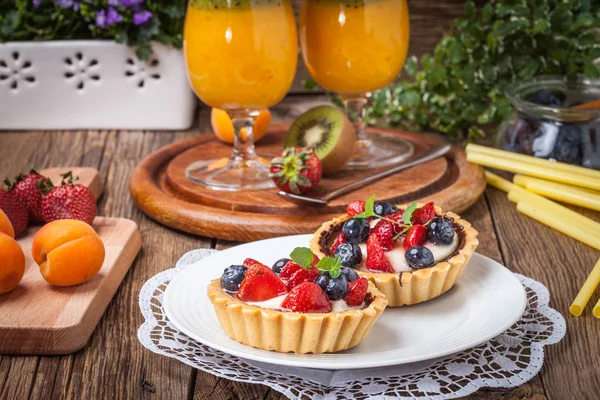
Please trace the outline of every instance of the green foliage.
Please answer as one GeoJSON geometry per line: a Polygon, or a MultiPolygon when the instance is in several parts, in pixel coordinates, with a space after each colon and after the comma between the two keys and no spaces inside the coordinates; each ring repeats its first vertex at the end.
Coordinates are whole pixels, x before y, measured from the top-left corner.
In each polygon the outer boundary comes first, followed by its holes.
{"type": "Polygon", "coordinates": [[[367,110],[367,123],[392,126],[410,130],[435,131],[455,137],[472,139],[483,136],[482,125],[500,123],[512,110],[504,95],[505,90],[511,83],[542,74],[563,74],[582,73],[594,77],[600,76],[600,69],[592,62],[600,56],[600,1],[586,0],[495,0],[478,9],[470,0],[465,6],[465,18],[456,20],[452,32],[442,38],[432,53],[423,55],[420,60],[413,56],[407,60],[404,71],[415,79],[401,82],[373,93],[372,100],[367,110]]]}
{"type": "Polygon", "coordinates": [[[98,0],[74,1],[78,6],[63,7],[56,0],[41,0],[37,9],[32,0],[0,0],[0,42],[15,41],[36,41],[90,39],[106,39],[136,47],[136,54],[143,60],[149,58],[152,52],[150,42],[155,41],[177,48],[182,48],[182,35],[186,4],[186,0],[147,0],[138,5],[129,6],[121,5],[112,7],[122,17],[121,21],[103,27],[97,26],[97,16],[99,12],[107,12],[109,8],[108,0],[98,0]],[[146,22],[138,25],[134,24],[134,14],[142,10],[151,12],[153,17],[146,22]]]}

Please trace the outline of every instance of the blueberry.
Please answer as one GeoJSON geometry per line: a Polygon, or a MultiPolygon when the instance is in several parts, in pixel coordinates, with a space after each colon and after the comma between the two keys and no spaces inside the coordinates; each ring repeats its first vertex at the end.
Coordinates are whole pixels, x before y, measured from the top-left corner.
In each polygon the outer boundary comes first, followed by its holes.
{"type": "Polygon", "coordinates": [[[453,242],[455,233],[455,229],[453,224],[451,220],[444,218],[434,218],[431,222],[427,228],[428,237],[431,242],[438,245],[448,245],[453,242]]]}
{"type": "Polygon", "coordinates": [[[359,275],[358,275],[354,269],[350,268],[341,268],[340,270],[342,275],[343,275],[347,278],[348,282],[351,282],[360,279],[359,275]]]}
{"type": "Polygon", "coordinates": [[[542,89],[534,94],[527,97],[527,100],[534,103],[545,106],[554,107],[560,107],[562,104],[562,100],[558,94],[549,91],[545,89],[542,89]]]}
{"type": "Polygon", "coordinates": [[[356,266],[361,263],[362,259],[362,253],[360,248],[357,244],[351,243],[341,243],[337,248],[334,253],[334,255],[340,258],[343,266],[348,267],[356,266]]]}
{"type": "Polygon", "coordinates": [[[558,132],[552,153],[550,157],[560,162],[580,165],[582,161],[582,130],[581,126],[573,124],[564,124],[559,127],[558,132]]]}
{"type": "Polygon", "coordinates": [[[342,299],[347,296],[348,288],[348,281],[345,275],[343,273],[338,277],[334,279],[327,273],[322,273],[315,279],[315,283],[317,283],[323,290],[330,300],[338,300],[342,299]]]}
{"type": "Polygon", "coordinates": [[[370,228],[369,223],[366,219],[352,218],[343,224],[342,231],[347,241],[351,243],[360,243],[365,242],[368,238],[370,232],[370,228]]]}
{"type": "Polygon", "coordinates": [[[386,216],[392,214],[394,214],[398,212],[398,207],[393,204],[388,202],[382,201],[374,203],[374,213],[380,216],[386,216]]]}
{"type": "Polygon", "coordinates": [[[406,250],[405,257],[410,268],[415,269],[420,269],[429,267],[434,264],[434,257],[432,252],[428,248],[421,246],[414,246],[406,250]]]}
{"type": "Polygon", "coordinates": [[[272,269],[276,274],[279,274],[281,270],[290,260],[289,258],[283,258],[281,259],[280,259],[273,264],[272,269]]]}
{"type": "Polygon", "coordinates": [[[227,291],[232,292],[238,291],[243,279],[244,279],[247,267],[240,265],[232,265],[225,269],[221,277],[220,283],[222,288],[227,291]]]}

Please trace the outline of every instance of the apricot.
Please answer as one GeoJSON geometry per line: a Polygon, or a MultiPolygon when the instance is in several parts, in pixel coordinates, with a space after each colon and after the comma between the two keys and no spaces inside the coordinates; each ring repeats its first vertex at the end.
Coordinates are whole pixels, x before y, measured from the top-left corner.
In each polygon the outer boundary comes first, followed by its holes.
{"type": "Polygon", "coordinates": [[[83,283],[92,278],[102,267],[105,257],[105,248],[103,242],[93,228],[83,221],[66,219],[51,222],[42,227],[34,237],[32,245],[32,256],[38,265],[43,278],[49,283],[56,286],[71,286],[83,283]]]}
{"type": "Polygon", "coordinates": [[[9,219],[7,215],[0,209],[0,233],[3,233],[13,238],[15,237],[15,233],[12,224],[9,219]]]}
{"type": "Polygon", "coordinates": [[[0,233],[0,295],[8,292],[14,289],[19,283],[23,277],[25,269],[25,256],[19,244],[11,237],[3,233],[0,233]]]}
{"type": "MultiPolygon", "coordinates": [[[[227,112],[217,108],[213,108],[211,112],[211,125],[216,136],[222,141],[230,144],[234,144],[234,129],[233,124],[227,112]]],[[[253,128],[253,132],[254,142],[258,142],[266,133],[271,119],[271,115],[268,109],[263,109],[257,117],[256,117],[253,128]]],[[[246,134],[245,129],[242,129],[241,133],[244,140],[246,134]]]]}

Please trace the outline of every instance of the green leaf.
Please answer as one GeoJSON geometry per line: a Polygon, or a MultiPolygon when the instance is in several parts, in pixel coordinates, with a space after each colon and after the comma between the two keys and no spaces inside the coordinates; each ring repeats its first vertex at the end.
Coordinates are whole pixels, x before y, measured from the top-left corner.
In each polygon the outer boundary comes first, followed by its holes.
{"type": "Polygon", "coordinates": [[[584,50],[590,48],[596,44],[597,42],[595,35],[591,32],[588,32],[583,34],[576,39],[575,43],[578,49],[584,50]]]}
{"type": "Polygon", "coordinates": [[[584,71],[583,71],[586,76],[597,78],[600,77],[600,70],[596,65],[592,63],[589,63],[584,66],[584,71]]]}
{"type": "Polygon", "coordinates": [[[340,258],[336,256],[337,257],[332,257],[326,256],[317,263],[316,267],[319,271],[323,272],[327,272],[333,279],[338,278],[341,274],[341,270],[342,263],[340,258]]]}
{"type": "Polygon", "coordinates": [[[417,57],[413,55],[414,56],[409,57],[405,64],[405,69],[408,75],[413,76],[416,74],[418,65],[418,61],[417,57]]]}
{"type": "Polygon", "coordinates": [[[474,1],[467,1],[465,5],[465,15],[470,19],[474,18],[476,14],[476,8],[474,3],[472,2],[474,1]]]}
{"type": "Polygon", "coordinates": [[[362,213],[355,216],[353,217],[356,218],[367,218],[371,217],[376,216],[375,212],[374,211],[375,195],[373,195],[369,197],[369,198],[365,203],[365,211],[362,213]]]}
{"type": "Polygon", "coordinates": [[[416,201],[412,203],[405,209],[405,210],[402,216],[402,218],[403,222],[407,225],[411,224],[411,219],[414,212],[417,207],[417,203],[416,201]]]}
{"type": "Polygon", "coordinates": [[[318,83],[313,78],[309,78],[303,81],[303,85],[304,89],[309,90],[313,90],[318,87],[318,83]]]}
{"type": "Polygon", "coordinates": [[[311,264],[313,263],[314,259],[314,255],[310,249],[305,247],[296,247],[290,254],[290,258],[297,264],[303,268],[308,269],[312,268],[311,264]]]}
{"type": "Polygon", "coordinates": [[[145,61],[149,59],[153,52],[151,47],[150,44],[146,43],[141,45],[137,47],[136,51],[136,55],[137,55],[139,59],[145,61]]]}

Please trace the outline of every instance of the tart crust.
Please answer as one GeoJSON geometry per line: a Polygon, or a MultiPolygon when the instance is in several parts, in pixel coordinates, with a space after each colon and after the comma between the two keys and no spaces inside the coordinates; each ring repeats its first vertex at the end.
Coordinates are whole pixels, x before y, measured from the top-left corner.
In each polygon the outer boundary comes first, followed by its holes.
{"type": "MultiPolygon", "coordinates": [[[[436,206],[436,215],[442,215],[452,218],[455,224],[461,227],[463,236],[461,246],[453,256],[428,268],[408,272],[394,273],[387,273],[367,272],[356,270],[359,275],[365,277],[371,282],[387,297],[389,307],[411,305],[427,301],[437,297],[449,290],[459,279],[479,243],[477,238],[478,232],[472,227],[470,223],[452,212],[443,212],[441,208],[436,206]]],[[[310,243],[311,250],[320,258],[326,256],[322,250],[323,241],[327,240],[335,228],[351,218],[344,214],[325,223],[316,231],[310,243]]],[[[405,209],[407,205],[402,205],[398,208],[405,209]]],[[[424,204],[418,204],[419,208],[424,204]]]]}
{"type": "Polygon", "coordinates": [[[387,306],[388,302],[385,296],[370,282],[367,296],[371,296],[372,301],[364,309],[325,313],[300,313],[266,309],[245,303],[224,291],[220,286],[219,278],[211,282],[208,287],[208,295],[213,305],[222,329],[234,340],[256,348],[280,352],[307,353],[315,353],[338,352],[358,345],[368,334],[371,328],[387,306]]]}

